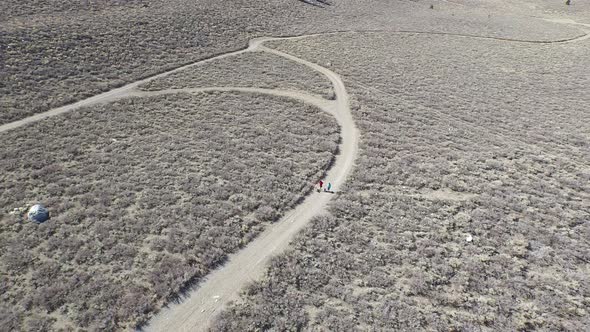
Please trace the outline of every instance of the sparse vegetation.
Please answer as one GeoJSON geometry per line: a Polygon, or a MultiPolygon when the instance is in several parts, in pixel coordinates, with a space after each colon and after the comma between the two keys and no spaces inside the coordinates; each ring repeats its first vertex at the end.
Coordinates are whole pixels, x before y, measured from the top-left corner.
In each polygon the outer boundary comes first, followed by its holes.
{"type": "Polygon", "coordinates": [[[587,85],[586,69],[590,65],[587,44],[563,45],[536,45],[435,36],[376,34],[344,34],[271,44],[294,55],[321,62],[330,60],[336,72],[341,73],[354,100],[355,118],[362,134],[361,154],[347,188],[333,202],[330,216],[318,218],[294,242],[292,250],[274,260],[264,280],[253,284],[243,295],[242,300],[224,312],[212,330],[235,331],[272,330],[326,330],[343,331],[366,330],[584,330],[589,325],[590,281],[587,271],[590,254],[587,238],[590,233],[590,170],[589,115],[585,108],[590,98],[581,86],[587,85]],[[355,47],[362,40],[365,47],[355,47]]]}
{"type": "Polygon", "coordinates": [[[122,100],[109,105],[85,109],[45,120],[21,130],[1,133],[0,166],[0,273],[3,277],[0,286],[0,330],[52,330],[56,319],[61,326],[94,330],[115,330],[140,324],[165,302],[174,299],[188,285],[196,281],[259,233],[265,226],[279,217],[309,191],[337,150],[339,128],[332,118],[313,107],[287,99],[252,94],[204,93],[199,95],[180,94],[122,100]],[[44,202],[53,217],[39,226],[7,212],[38,201],[44,202]]]}
{"type": "Polygon", "coordinates": [[[577,32],[555,25],[542,24],[539,20],[507,18],[499,15],[488,16],[475,11],[458,15],[453,8],[430,11],[425,18],[425,6],[419,2],[380,0],[372,1],[370,5],[363,1],[351,0],[337,0],[322,9],[296,1],[275,0],[263,1],[235,0],[228,2],[201,0],[145,0],[125,1],[9,0],[0,2],[0,85],[0,124],[7,123],[108,90],[126,83],[217,54],[245,47],[249,38],[264,35],[294,35],[338,30],[381,29],[396,29],[477,33],[506,37],[525,36],[532,39],[559,39],[577,32]]]}
{"type": "MultiPolygon", "coordinates": [[[[266,44],[334,70],[345,78],[362,138],[359,160],[346,188],[339,188],[329,214],[319,218],[294,241],[292,250],[274,260],[265,279],[255,283],[217,320],[214,330],[511,330],[585,330],[590,324],[590,280],[588,276],[590,223],[589,86],[590,51],[588,43],[550,45],[515,43],[427,34],[431,31],[542,41],[579,37],[580,30],[530,16],[560,15],[589,23],[590,3],[575,0],[569,7],[558,1],[485,1],[471,7],[444,2],[398,1],[306,1],[323,7],[305,5],[302,1],[189,0],[86,1],[8,0],[0,2],[0,125],[209,56],[245,47],[249,37],[331,31],[388,30],[384,33],[342,33],[266,44]]],[[[0,331],[109,330],[132,329],[168,301],[172,301],[300,200],[331,161],[338,139],[335,121],[312,107],[283,98],[231,93],[202,93],[128,99],[51,118],[0,136],[0,331]],[[50,207],[51,220],[38,226],[8,212],[40,202],[50,207]]],[[[303,90],[330,97],[325,80],[313,72],[267,54],[249,54],[204,65],[143,86],[149,88],[235,85],[303,90]]]]}
{"type": "Polygon", "coordinates": [[[32,1],[8,1],[0,2],[0,54],[2,81],[0,85],[0,124],[9,122],[102,92],[135,80],[216,54],[245,47],[249,38],[261,34],[277,34],[295,31],[304,24],[290,22],[297,20],[313,19],[315,15],[304,5],[293,6],[292,2],[278,1],[256,2],[244,0],[233,1],[229,4],[216,1],[159,0],[141,1],[32,1]]]}
{"type": "Polygon", "coordinates": [[[220,59],[199,65],[144,84],[140,88],[144,90],[155,90],[206,87],[222,87],[226,86],[241,87],[255,87],[276,89],[305,91],[312,94],[328,97],[331,91],[330,81],[321,74],[299,64],[269,53],[261,52],[249,52],[227,58],[220,59]]]}

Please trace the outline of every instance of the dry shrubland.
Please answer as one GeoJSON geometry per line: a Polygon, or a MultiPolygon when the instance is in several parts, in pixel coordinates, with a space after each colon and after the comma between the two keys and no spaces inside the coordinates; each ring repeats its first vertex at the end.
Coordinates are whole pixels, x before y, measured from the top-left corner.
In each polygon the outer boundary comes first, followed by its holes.
{"type": "Polygon", "coordinates": [[[350,29],[429,30],[485,34],[508,37],[526,32],[526,37],[543,40],[564,38],[577,30],[567,31],[555,25],[541,25],[537,19],[517,20],[493,14],[474,12],[465,12],[465,8],[443,3],[437,6],[437,10],[428,10],[427,3],[407,1],[376,0],[367,5],[366,1],[350,0],[338,0],[322,9],[294,0],[280,0],[260,1],[236,0],[229,2],[202,0],[191,1],[185,0],[84,0],[80,1],[4,0],[0,5],[0,124],[16,120],[99,93],[130,82],[217,54],[245,47],[249,38],[264,35],[268,36],[293,35],[350,29]]]}
{"type": "MultiPolygon", "coordinates": [[[[550,45],[512,44],[462,38],[391,33],[319,37],[273,45],[342,73],[355,103],[355,115],[363,139],[357,167],[346,191],[337,196],[329,216],[320,218],[295,241],[292,251],[274,260],[266,280],[252,285],[242,302],[225,313],[216,328],[235,330],[304,328],[341,330],[392,329],[583,329],[588,326],[589,286],[587,274],[589,225],[588,120],[588,44],[550,45]]],[[[49,330],[64,327],[112,331],[143,322],[156,309],[195,282],[297,201],[332,158],[337,139],[335,122],[311,108],[279,98],[216,94],[182,95],[127,100],[60,116],[0,136],[0,220],[0,330],[49,330]],[[6,212],[39,201],[48,204],[53,219],[41,226],[26,222],[6,212]]],[[[376,29],[456,32],[538,40],[562,39],[580,32],[531,18],[519,19],[466,9],[441,2],[431,11],[424,2],[339,0],[323,11],[296,1],[112,1],[83,1],[83,7],[67,1],[0,1],[0,124],[15,120],[199,59],[245,46],[248,38],[263,35],[288,35],[335,30],[376,29]]],[[[274,74],[267,71],[261,81],[270,85],[274,74]]]]}
{"type": "Polygon", "coordinates": [[[204,63],[147,83],[139,87],[144,90],[156,90],[205,87],[222,87],[226,86],[239,87],[254,87],[276,89],[305,91],[314,94],[329,97],[332,90],[330,81],[321,74],[301,64],[286,59],[276,55],[264,52],[250,52],[215,60],[211,62],[204,63]]]}
{"type": "Polygon", "coordinates": [[[0,123],[6,123],[102,92],[135,80],[213,55],[245,47],[249,38],[260,34],[283,33],[294,30],[291,23],[293,19],[305,20],[309,11],[308,6],[282,1],[255,2],[239,0],[228,3],[204,0],[194,1],[178,0],[122,1],[16,1],[10,0],[0,2],[0,54],[2,81],[0,85],[0,123]]]}
{"type": "Polygon", "coordinates": [[[272,46],[307,59],[333,63],[334,70],[342,75],[353,100],[354,115],[363,137],[356,168],[344,191],[332,203],[330,216],[318,218],[294,241],[292,250],[274,259],[264,280],[255,283],[217,321],[213,330],[333,330],[337,331],[372,330],[585,330],[590,324],[590,278],[588,274],[590,223],[589,114],[585,108],[590,104],[587,70],[590,65],[588,44],[538,45],[423,35],[364,34],[316,37],[303,41],[275,42],[272,46]],[[354,47],[363,41],[364,47],[354,47]]]}
{"type": "Polygon", "coordinates": [[[158,2],[153,0],[82,0],[78,1],[44,0],[4,0],[1,7],[3,11],[0,15],[0,20],[9,20],[15,18],[26,16],[49,15],[64,14],[89,11],[98,12],[106,10],[119,9],[128,9],[136,7],[141,7],[148,6],[158,2]]]}
{"type": "Polygon", "coordinates": [[[339,129],[334,119],[313,107],[289,99],[252,94],[205,93],[197,95],[179,94],[139,99],[127,99],[50,118],[21,129],[1,134],[0,163],[0,274],[2,278],[0,285],[0,330],[46,330],[64,326],[94,330],[116,330],[143,322],[164,303],[174,298],[254,237],[269,223],[273,222],[309,191],[331,162],[338,145],[339,129]],[[39,225],[25,221],[22,216],[8,215],[9,210],[41,201],[50,209],[51,220],[39,225]]]}

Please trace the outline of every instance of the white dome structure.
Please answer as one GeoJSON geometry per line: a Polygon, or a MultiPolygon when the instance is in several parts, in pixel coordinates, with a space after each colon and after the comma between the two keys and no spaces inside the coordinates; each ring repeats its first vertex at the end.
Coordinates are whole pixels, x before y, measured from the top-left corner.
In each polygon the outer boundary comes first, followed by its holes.
{"type": "Polygon", "coordinates": [[[28,219],[33,222],[38,223],[42,223],[49,219],[49,213],[47,209],[42,205],[41,204],[37,204],[32,206],[29,210],[27,214],[28,219]]]}

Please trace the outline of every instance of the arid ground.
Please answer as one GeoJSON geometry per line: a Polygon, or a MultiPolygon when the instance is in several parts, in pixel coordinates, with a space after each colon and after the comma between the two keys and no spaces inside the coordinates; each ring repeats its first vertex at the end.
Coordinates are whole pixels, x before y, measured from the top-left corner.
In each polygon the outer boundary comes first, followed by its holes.
{"type": "Polygon", "coordinates": [[[366,330],[550,330],[583,331],[590,325],[590,72],[590,3],[583,1],[443,1],[232,1],[184,0],[52,2],[9,0],[0,5],[0,331],[145,330],[153,331],[366,330]],[[48,207],[51,218],[43,224],[26,221],[26,208],[39,201],[48,207]],[[317,192],[313,189],[319,178],[332,183],[335,193],[317,192]]]}

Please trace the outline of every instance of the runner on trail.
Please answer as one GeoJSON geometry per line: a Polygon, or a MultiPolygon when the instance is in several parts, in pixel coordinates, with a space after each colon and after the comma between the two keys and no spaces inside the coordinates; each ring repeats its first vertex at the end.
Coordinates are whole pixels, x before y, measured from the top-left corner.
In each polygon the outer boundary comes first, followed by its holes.
{"type": "Polygon", "coordinates": [[[325,191],[330,192],[331,191],[331,187],[332,187],[331,183],[329,182],[327,186],[327,190],[325,191]]]}
{"type": "Polygon", "coordinates": [[[318,183],[319,187],[318,191],[319,193],[322,189],[323,185],[323,181],[321,179],[318,183]]]}

